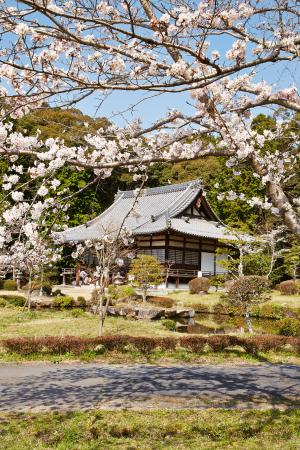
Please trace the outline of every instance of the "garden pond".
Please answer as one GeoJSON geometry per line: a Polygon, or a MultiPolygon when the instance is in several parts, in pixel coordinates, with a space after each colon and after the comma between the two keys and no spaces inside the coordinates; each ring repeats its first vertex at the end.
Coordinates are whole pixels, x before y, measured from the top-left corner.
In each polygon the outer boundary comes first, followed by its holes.
{"type": "MultiPolygon", "coordinates": [[[[234,316],[206,313],[197,313],[194,318],[188,319],[180,319],[177,323],[176,331],[197,334],[226,334],[230,333],[248,331],[247,325],[243,316],[234,316]]],[[[263,318],[251,318],[251,322],[255,333],[260,334],[278,334],[278,324],[279,320],[263,318]]]]}

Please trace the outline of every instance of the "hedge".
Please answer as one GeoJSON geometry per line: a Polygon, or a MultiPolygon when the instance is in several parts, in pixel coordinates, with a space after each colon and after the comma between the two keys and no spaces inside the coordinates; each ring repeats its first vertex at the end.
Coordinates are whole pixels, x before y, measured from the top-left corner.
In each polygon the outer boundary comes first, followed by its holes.
{"type": "Polygon", "coordinates": [[[159,349],[166,351],[174,350],[178,347],[182,347],[199,354],[209,351],[216,352],[222,351],[228,348],[237,346],[241,347],[248,353],[253,354],[273,350],[284,350],[287,345],[296,353],[300,354],[300,338],[289,337],[287,336],[265,335],[255,336],[247,338],[232,335],[212,336],[191,336],[152,338],[154,337],[137,337],[125,335],[116,335],[112,336],[107,336],[91,338],[85,338],[73,336],[65,336],[25,337],[5,339],[0,341],[0,347],[8,352],[15,353],[22,355],[28,355],[36,353],[51,354],[63,354],[67,352],[71,352],[78,355],[86,351],[97,351],[101,346],[101,350],[124,352],[133,347],[143,354],[147,355],[151,354],[154,350],[159,349]]]}

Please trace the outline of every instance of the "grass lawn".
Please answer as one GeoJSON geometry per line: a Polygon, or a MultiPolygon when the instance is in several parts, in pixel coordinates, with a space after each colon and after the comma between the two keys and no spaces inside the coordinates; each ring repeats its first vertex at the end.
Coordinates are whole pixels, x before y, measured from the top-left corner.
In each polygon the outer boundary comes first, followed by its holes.
{"type": "Polygon", "coordinates": [[[160,410],[152,411],[100,411],[38,414],[0,414],[1,449],[5,450],[50,449],[71,450],[118,449],[156,449],[184,449],[189,450],[232,449],[264,449],[293,450],[300,447],[300,410],[281,411],[276,410],[262,411],[238,411],[217,409],[173,411],[160,410]]]}
{"type": "MultiPolygon", "coordinates": [[[[73,316],[72,310],[40,310],[28,312],[16,307],[9,308],[0,308],[0,338],[7,338],[25,336],[65,335],[82,336],[86,337],[93,336],[97,336],[98,330],[98,317],[90,313],[82,312],[78,318],[73,316]]],[[[129,334],[133,336],[169,336],[175,334],[164,328],[161,321],[137,321],[121,318],[106,317],[104,327],[105,334],[129,334]]]]}
{"type": "MultiPolygon", "coordinates": [[[[221,292],[211,293],[205,295],[191,294],[187,291],[174,291],[167,295],[169,297],[175,300],[177,305],[187,306],[191,306],[199,304],[203,304],[208,306],[213,305],[220,302],[221,292]]],[[[271,299],[267,303],[280,305],[293,308],[300,308],[300,295],[283,295],[278,291],[274,290],[271,294],[271,299]]]]}

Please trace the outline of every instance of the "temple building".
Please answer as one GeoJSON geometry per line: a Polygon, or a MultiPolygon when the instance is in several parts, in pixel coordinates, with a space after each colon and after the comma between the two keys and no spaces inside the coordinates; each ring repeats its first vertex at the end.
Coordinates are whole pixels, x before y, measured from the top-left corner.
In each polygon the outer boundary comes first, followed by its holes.
{"type": "MultiPolygon", "coordinates": [[[[164,186],[155,188],[145,188],[137,198],[134,191],[120,191],[116,194],[114,202],[108,209],[94,219],[82,225],[65,230],[61,235],[65,243],[99,239],[108,233],[114,232],[124,226],[131,231],[134,238],[136,252],[155,256],[168,269],[168,281],[178,286],[197,276],[211,276],[224,273],[225,269],[219,264],[220,259],[224,259],[224,255],[216,254],[216,249],[222,245],[219,240],[236,239],[217,217],[209,205],[204,195],[200,180],[194,180],[189,182],[164,186]]],[[[93,260],[88,260],[89,264],[93,264],[93,260]]],[[[226,246],[223,253],[226,254],[226,246]]]]}

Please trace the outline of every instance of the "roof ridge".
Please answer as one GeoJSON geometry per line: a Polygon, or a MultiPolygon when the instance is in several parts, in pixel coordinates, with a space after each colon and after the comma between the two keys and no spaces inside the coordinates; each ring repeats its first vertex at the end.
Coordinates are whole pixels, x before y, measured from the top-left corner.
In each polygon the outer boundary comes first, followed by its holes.
{"type": "MultiPolygon", "coordinates": [[[[187,187],[197,185],[201,186],[202,184],[200,179],[193,179],[195,180],[186,181],[186,182],[170,184],[156,187],[148,187],[144,188],[141,192],[141,196],[155,195],[172,192],[181,191],[181,190],[185,191],[187,187]]],[[[127,198],[135,195],[135,190],[128,190],[124,191],[118,191],[115,197],[115,201],[121,194],[125,194],[123,198],[127,198]]]]}

